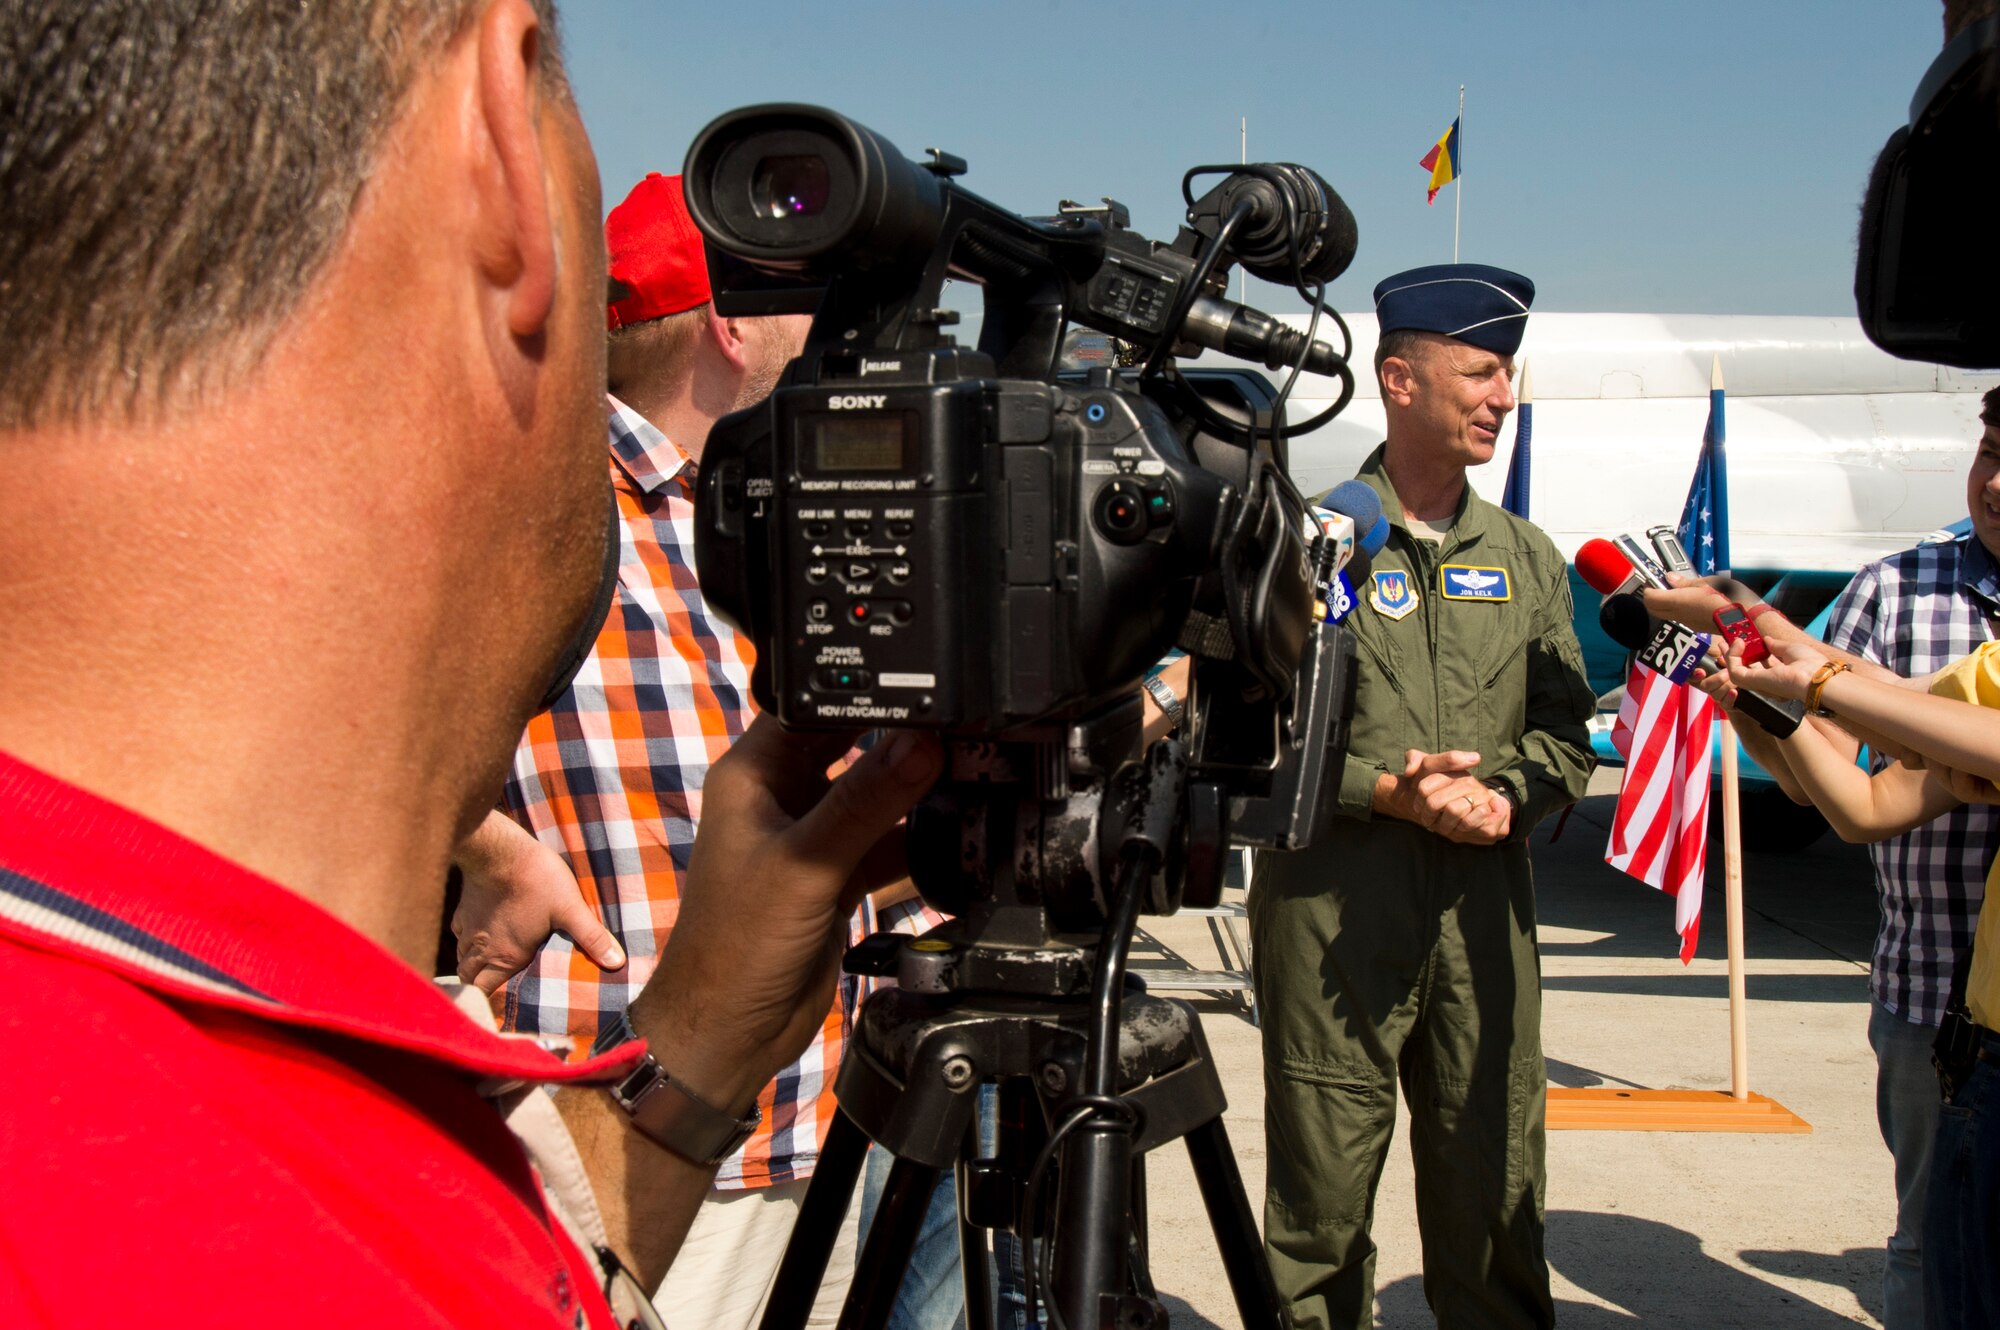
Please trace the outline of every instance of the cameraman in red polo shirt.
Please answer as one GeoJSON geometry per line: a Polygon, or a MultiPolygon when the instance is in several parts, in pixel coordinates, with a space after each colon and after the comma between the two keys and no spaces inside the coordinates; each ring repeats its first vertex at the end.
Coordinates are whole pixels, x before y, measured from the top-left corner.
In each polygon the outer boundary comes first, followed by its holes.
{"type": "Polygon", "coordinates": [[[709,808],[671,944],[628,1018],[641,1039],[579,1064],[470,1025],[427,981],[451,846],[492,807],[516,739],[591,622],[606,549],[604,266],[597,171],[557,55],[548,0],[239,0],[198,6],[147,0],[17,0],[0,43],[0,421],[0,1033],[11,1094],[0,1128],[0,1325],[350,1325],[610,1326],[606,1282],[656,1283],[759,1087],[801,1049],[826,1013],[859,860],[936,775],[936,747],[908,736],[881,745],[828,790],[824,753],[758,724],[708,776],[709,808]],[[553,1221],[527,1158],[485,1097],[543,1083],[579,1086],[556,1095],[602,1213],[600,1250],[586,1252],[553,1221]],[[598,1086],[614,1079],[636,1100],[631,1116],[598,1086]],[[745,899],[767,926],[739,928],[745,899]]]}

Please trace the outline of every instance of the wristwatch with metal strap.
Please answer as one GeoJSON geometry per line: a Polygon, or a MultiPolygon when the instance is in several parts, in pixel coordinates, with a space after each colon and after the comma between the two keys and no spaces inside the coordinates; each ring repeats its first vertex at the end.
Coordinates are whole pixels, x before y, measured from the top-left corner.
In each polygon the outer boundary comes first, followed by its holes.
{"type": "MultiPolygon", "coordinates": [[[[739,1119],[707,1103],[673,1079],[649,1051],[638,1066],[606,1091],[631,1120],[636,1129],[667,1150],[701,1165],[717,1165],[735,1151],[761,1123],[761,1111],[753,1104],[749,1116],[739,1119]]],[[[626,1013],[621,1012],[599,1032],[592,1051],[599,1056],[638,1038],[626,1013]]]]}
{"type": "Polygon", "coordinates": [[[1143,686],[1163,712],[1170,725],[1177,727],[1183,719],[1185,708],[1183,702],[1159,676],[1149,676],[1143,681],[1143,686]]]}

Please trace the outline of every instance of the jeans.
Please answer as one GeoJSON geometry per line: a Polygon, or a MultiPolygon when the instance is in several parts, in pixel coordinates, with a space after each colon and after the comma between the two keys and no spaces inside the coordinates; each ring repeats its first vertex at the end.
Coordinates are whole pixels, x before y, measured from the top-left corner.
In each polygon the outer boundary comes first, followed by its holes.
{"type": "Polygon", "coordinates": [[[1981,1058],[1951,1103],[1941,1109],[1923,1231],[1926,1306],[1933,1326],[1969,1330],[2000,1326],[2000,1035],[1989,1033],[1984,1036],[1981,1058]]]}
{"type": "MultiPolygon", "coordinates": [[[[939,1177],[888,1322],[889,1330],[965,1330],[966,1322],[959,1248],[955,1180],[948,1171],[939,1177]]],[[[885,1148],[871,1145],[864,1166],[860,1227],[864,1243],[895,1158],[885,1148]]]]}
{"type": "MultiPolygon", "coordinates": [[[[939,1177],[889,1319],[889,1330],[965,1330],[967,1324],[959,1248],[955,1178],[948,1170],[939,1177]]],[[[995,1232],[990,1263],[997,1280],[995,1330],[1025,1330],[1025,1296],[1019,1275],[1018,1244],[1011,1232],[995,1232]]],[[[860,1200],[860,1231],[864,1242],[885,1187],[894,1156],[880,1146],[871,1146],[865,1162],[860,1200]]],[[[979,1124],[982,1150],[989,1154],[996,1149],[997,1091],[991,1084],[980,1087],[979,1124]]]]}
{"type": "Polygon", "coordinates": [[[1876,1104],[1880,1133],[1893,1158],[1897,1203],[1896,1229],[1888,1241],[1884,1271],[1884,1322],[1886,1330],[1920,1330],[1926,1324],[1922,1240],[1927,1192],[1941,1104],[1937,1077],[1930,1058],[1936,1028],[1911,1023],[1872,1000],[1868,1036],[1878,1061],[1876,1104]]]}

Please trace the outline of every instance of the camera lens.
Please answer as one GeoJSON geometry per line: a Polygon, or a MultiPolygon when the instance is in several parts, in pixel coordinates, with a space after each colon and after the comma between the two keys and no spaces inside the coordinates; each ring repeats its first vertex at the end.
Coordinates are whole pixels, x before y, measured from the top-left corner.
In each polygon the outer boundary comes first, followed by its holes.
{"type": "Polygon", "coordinates": [[[776,219],[819,216],[832,193],[826,161],[819,155],[779,155],[760,158],[754,169],[751,184],[752,204],[758,215],[776,219]]]}
{"type": "Polygon", "coordinates": [[[902,157],[891,144],[849,120],[817,107],[778,104],[733,111],[706,127],[690,149],[684,172],[689,211],[709,244],[775,277],[822,277],[894,264],[899,272],[920,273],[943,226],[946,185],[940,178],[902,157]]]}

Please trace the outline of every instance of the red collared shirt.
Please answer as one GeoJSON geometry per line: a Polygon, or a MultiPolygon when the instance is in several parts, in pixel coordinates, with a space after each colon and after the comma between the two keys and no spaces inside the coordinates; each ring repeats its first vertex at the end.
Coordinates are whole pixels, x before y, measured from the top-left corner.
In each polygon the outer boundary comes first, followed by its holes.
{"type": "Polygon", "coordinates": [[[0,754],[0,1184],[0,1326],[267,1326],[278,1325],[573,1327],[610,1325],[595,1262],[562,1237],[520,1148],[478,1090],[497,1081],[597,1082],[635,1062],[637,1046],[589,1063],[566,1064],[532,1043],[479,1030],[415,971],[317,906],[138,815],[0,754]]]}

